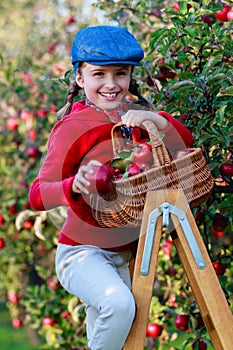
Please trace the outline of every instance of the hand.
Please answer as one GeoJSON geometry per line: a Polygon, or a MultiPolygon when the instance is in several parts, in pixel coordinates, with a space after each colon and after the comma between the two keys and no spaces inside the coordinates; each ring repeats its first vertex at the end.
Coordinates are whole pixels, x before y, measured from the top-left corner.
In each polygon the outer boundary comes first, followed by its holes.
{"type": "Polygon", "coordinates": [[[74,179],[72,187],[72,191],[75,193],[83,193],[88,195],[89,194],[88,187],[90,184],[90,183],[85,177],[85,175],[86,173],[93,174],[94,171],[92,167],[95,166],[100,166],[103,164],[96,160],[92,160],[86,165],[81,165],[74,179]]]}
{"type": "Polygon", "coordinates": [[[168,120],[162,116],[156,113],[157,112],[142,110],[129,110],[123,115],[121,119],[124,124],[128,127],[141,127],[143,122],[149,120],[153,122],[157,126],[158,130],[162,130],[167,128],[169,124],[168,120]]]}

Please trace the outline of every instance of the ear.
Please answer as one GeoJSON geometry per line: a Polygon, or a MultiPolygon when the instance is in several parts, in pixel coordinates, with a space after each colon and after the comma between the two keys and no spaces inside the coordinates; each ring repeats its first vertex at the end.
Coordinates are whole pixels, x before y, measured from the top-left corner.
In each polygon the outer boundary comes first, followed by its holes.
{"type": "Polygon", "coordinates": [[[77,72],[76,77],[76,81],[78,85],[82,88],[84,87],[84,82],[83,78],[80,73],[77,72]]]}

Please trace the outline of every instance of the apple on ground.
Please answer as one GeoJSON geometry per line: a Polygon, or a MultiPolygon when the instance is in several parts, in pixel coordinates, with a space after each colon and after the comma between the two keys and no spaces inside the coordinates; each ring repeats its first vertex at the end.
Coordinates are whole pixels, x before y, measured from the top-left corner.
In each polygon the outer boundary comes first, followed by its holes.
{"type": "Polygon", "coordinates": [[[180,314],[176,316],[175,321],[174,323],[176,328],[181,331],[187,331],[189,327],[189,315],[187,314],[180,314]]]}
{"type": "Polygon", "coordinates": [[[156,338],[160,336],[163,330],[163,326],[159,324],[155,323],[149,323],[146,328],[146,335],[151,337],[156,338]]]}

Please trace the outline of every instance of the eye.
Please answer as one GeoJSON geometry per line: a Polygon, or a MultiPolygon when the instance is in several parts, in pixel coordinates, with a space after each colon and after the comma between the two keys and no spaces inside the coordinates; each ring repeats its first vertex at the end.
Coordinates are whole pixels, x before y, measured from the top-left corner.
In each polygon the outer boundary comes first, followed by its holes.
{"type": "Polygon", "coordinates": [[[118,74],[117,75],[121,76],[122,74],[123,76],[127,75],[127,72],[125,71],[120,71],[116,73],[118,74]]]}
{"type": "Polygon", "coordinates": [[[104,73],[101,71],[97,71],[93,73],[93,76],[102,76],[104,73]]]}

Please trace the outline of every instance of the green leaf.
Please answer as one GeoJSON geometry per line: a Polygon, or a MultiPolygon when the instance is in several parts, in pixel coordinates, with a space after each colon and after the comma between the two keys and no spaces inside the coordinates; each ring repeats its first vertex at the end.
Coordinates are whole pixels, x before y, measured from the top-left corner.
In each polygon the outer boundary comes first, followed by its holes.
{"type": "Polygon", "coordinates": [[[179,90],[188,88],[192,88],[196,86],[194,82],[190,80],[184,80],[179,82],[178,82],[173,85],[168,89],[171,90],[179,90]]]}
{"type": "Polygon", "coordinates": [[[203,72],[207,73],[210,70],[219,62],[221,62],[222,58],[222,56],[218,55],[217,56],[211,57],[206,64],[203,69],[203,72]]]}
{"type": "Polygon", "coordinates": [[[200,32],[199,28],[195,28],[194,26],[186,26],[183,31],[192,38],[198,38],[200,36],[200,32]]]}
{"type": "Polygon", "coordinates": [[[211,86],[215,83],[219,82],[220,81],[224,81],[222,80],[227,79],[227,77],[224,73],[220,73],[218,74],[209,76],[206,81],[206,84],[211,86]]]}
{"type": "Polygon", "coordinates": [[[233,86],[230,86],[230,87],[223,89],[217,94],[217,97],[226,96],[233,96],[233,86]]]}

